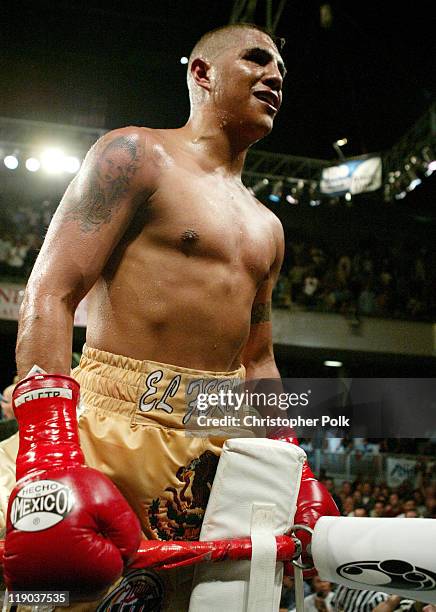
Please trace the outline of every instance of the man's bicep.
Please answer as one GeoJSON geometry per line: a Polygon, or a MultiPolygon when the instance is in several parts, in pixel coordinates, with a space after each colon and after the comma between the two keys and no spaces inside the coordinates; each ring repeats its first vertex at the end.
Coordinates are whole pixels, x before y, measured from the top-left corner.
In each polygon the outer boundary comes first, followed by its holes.
{"type": "Polygon", "coordinates": [[[146,197],[146,186],[141,184],[138,175],[144,162],[144,148],[139,139],[129,135],[116,135],[102,140],[89,152],[80,172],[67,189],[50,225],[46,238],[32,275],[32,282],[37,279],[49,281],[54,290],[64,291],[69,290],[80,299],[92,286],[100,274],[108,258],[124,233],[137,207],[146,197]]]}

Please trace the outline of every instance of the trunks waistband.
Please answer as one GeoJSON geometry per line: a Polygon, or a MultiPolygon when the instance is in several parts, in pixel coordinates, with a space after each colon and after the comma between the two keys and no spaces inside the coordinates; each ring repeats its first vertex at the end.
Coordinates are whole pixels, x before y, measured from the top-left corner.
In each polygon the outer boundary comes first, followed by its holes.
{"type": "Polygon", "coordinates": [[[244,366],[232,371],[222,372],[198,370],[146,360],[142,361],[90,347],[85,344],[79,366],[72,373],[81,386],[81,400],[86,408],[96,408],[106,412],[117,413],[130,418],[133,424],[157,424],[172,428],[184,428],[192,410],[189,404],[189,398],[195,398],[199,392],[211,391],[214,386],[234,381],[235,385],[245,379],[245,370],[244,366]]]}

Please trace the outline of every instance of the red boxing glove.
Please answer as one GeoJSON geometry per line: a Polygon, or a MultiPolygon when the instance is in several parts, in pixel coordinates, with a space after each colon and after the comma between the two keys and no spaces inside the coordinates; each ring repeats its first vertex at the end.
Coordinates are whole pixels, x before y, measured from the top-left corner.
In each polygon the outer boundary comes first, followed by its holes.
{"type": "Polygon", "coordinates": [[[20,443],[16,467],[18,483],[10,495],[4,556],[4,576],[8,590],[50,590],[69,591],[71,600],[95,600],[121,576],[124,566],[133,556],[139,545],[141,533],[139,521],[127,502],[112,482],[99,471],[86,467],[79,443],[76,415],[76,408],[79,396],[79,385],[73,378],[59,375],[36,375],[22,381],[16,386],[13,395],[14,410],[19,425],[20,443]]]}
{"type": "MultiPolygon", "coordinates": [[[[301,482],[297,500],[297,506],[293,524],[303,524],[313,529],[316,523],[321,516],[339,516],[339,511],[333,499],[325,486],[316,479],[306,460],[303,466],[301,482]]],[[[283,427],[268,435],[269,438],[286,442],[299,446],[298,440],[291,429],[283,427]]],[[[309,533],[298,529],[295,534],[301,542],[303,546],[303,551],[302,558],[303,562],[310,562],[310,553],[308,547],[311,541],[311,537],[309,533]]],[[[305,578],[310,578],[317,574],[316,568],[304,571],[305,578]]]]}

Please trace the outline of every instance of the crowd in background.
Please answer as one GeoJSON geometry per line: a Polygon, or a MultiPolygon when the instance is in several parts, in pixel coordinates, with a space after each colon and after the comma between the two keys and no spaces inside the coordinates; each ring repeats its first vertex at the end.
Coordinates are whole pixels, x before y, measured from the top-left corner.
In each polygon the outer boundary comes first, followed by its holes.
{"type": "Polygon", "coordinates": [[[277,307],[300,307],[316,311],[333,312],[349,315],[359,315],[422,320],[430,320],[436,317],[436,297],[433,289],[436,279],[433,255],[427,247],[412,248],[405,244],[379,244],[375,240],[370,243],[361,242],[351,249],[346,250],[329,241],[328,248],[318,243],[301,240],[294,240],[287,243],[285,262],[273,295],[273,304],[277,307]]]}
{"type": "MultiPolygon", "coordinates": [[[[388,242],[382,244],[374,240],[370,242],[361,241],[348,250],[330,240],[327,246],[318,242],[294,238],[287,242],[284,264],[273,295],[273,306],[285,308],[289,307],[359,316],[359,315],[418,320],[434,320],[436,316],[436,295],[432,289],[436,282],[436,265],[433,252],[425,246],[388,242]]],[[[13,202],[0,194],[0,204],[3,211],[0,221],[0,277],[15,277],[25,279],[29,275],[56,206],[54,202],[47,200],[25,204],[19,201],[13,202]]]]}
{"type": "Polygon", "coordinates": [[[336,485],[334,480],[326,476],[321,479],[333,497],[342,516],[372,517],[431,518],[436,518],[436,481],[430,478],[422,479],[420,486],[414,487],[409,481],[405,481],[397,487],[390,487],[385,483],[375,484],[369,480],[356,480],[355,482],[343,481],[340,485],[336,485]]]}
{"type": "MultiPolygon", "coordinates": [[[[333,497],[339,509],[341,516],[347,517],[398,518],[436,518],[436,481],[424,480],[417,489],[407,481],[395,489],[384,484],[375,484],[368,480],[344,481],[340,484],[336,485],[333,479],[327,476],[321,476],[322,481],[333,497]]],[[[436,612],[436,606],[426,605],[417,601],[387,594],[379,590],[359,590],[337,585],[316,576],[311,580],[304,581],[304,612],[391,612],[395,610],[403,612],[436,612]]],[[[281,595],[280,612],[295,612],[296,603],[293,577],[284,576],[281,595]]]]}
{"type": "Polygon", "coordinates": [[[43,240],[54,211],[54,207],[51,201],[45,200],[34,206],[19,204],[11,200],[6,201],[6,196],[0,194],[0,207],[2,211],[0,218],[0,276],[11,277],[24,280],[28,277],[32,268],[37,255],[42,245],[43,240]]]}
{"type": "MultiPolygon", "coordinates": [[[[341,454],[353,453],[359,455],[377,455],[381,453],[399,454],[424,455],[433,456],[436,452],[436,439],[432,438],[364,438],[347,436],[343,437],[337,437],[333,430],[328,430],[324,437],[322,447],[325,452],[335,454],[341,454]]],[[[308,454],[314,450],[314,440],[310,439],[300,438],[300,444],[308,454]]]]}

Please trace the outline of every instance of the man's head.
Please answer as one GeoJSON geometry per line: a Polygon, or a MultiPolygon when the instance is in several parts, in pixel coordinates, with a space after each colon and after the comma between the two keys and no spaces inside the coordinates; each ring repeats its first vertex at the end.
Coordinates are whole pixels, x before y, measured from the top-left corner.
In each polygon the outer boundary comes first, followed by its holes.
{"type": "Polygon", "coordinates": [[[2,415],[4,419],[14,419],[15,417],[12,406],[12,394],[15,387],[15,383],[5,388],[2,394],[3,398],[0,402],[1,409],[2,415]]]}
{"type": "Polygon", "coordinates": [[[409,510],[404,513],[405,518],[418,518],[418,513],[416,509],[411,509],[413,510],[409,510]]]}
{"type": "Polygon", "coordinates": [[[372,490],[372,486],[370,482],[367,481],[363,483],[362,490],[363,495],[367,496],[371,495],[372,490]]]}
{"type": "Polygon", "coordinates": [[[318,577],[320,576],[315,576],[312,580],[312,586],[311,584],[312,590],[313,592],[321,594],[321,593],[325,595],[331,591],[331,583],[328,581],[323,580],[318,577]]]}
{"type": "Polygon", "coordinates": [[[374,505],[374,514],[379,517],[381,517],[384,515],[385,509],[385,503],[381,500],[377,500],[374,505]]]}
{"type": "Polygon", "coordinates": [[[324,482],[324,484],[327,489],[330,493],[333,493],[335,490],[335,486],[334,482],[332,478],[326,478],[324,482]]]}
{"type": "Polygon", "coordinates": [[[399,501],[399,497],[398,493],[394,492],[389,495],[389,503],[393,506],[398,506],[400,499],[399,501]]]}
{"type": "Polygon", "coordinates": [[[344,513],[348,514],[352,512],[353,511],[355,506],[354,501],[352,496],[347,496],[349,497],[346,497],[343,503],[343,509],[344,513]]]}
{"type": "Polygon", "coordinates": [[[405,512],[405,513],[409,511],[416,510],[416,503],[414,499],[413,498],[409,498],[405,500],[403,504],[403,512],[405,512]]]}
{"type": "Polygon", "coordinates": [[[348,481],[344,481],[342,484],[342,493],[345,495],[350,495],[352,491],[352,487],[350,482],[348,481]]]}
{"type": "Polygon", "coordinates": [[[236,24],[216,29],[204,35],[198,42],[191,53],[188,64],[188,85],[191,103],[191,117],[206,110],[211,121],[215,120],[222,129],[243,131],[253,142],[269,133],[272,128],[274,118],[281,104],[283,79],[285,74],[285,67],[276,43],[271,36],[256,26],[248,24],[236,24]]]}
{"type": "Polygon", "coordinates": [[[292,577],[288,575],[284,574],[283,577],[283,587],[287,588],[289,589],[294,587],[294,581],[292,577]]]}
{"type": "Polygon", "coordinates": [[[357,506],[354,511],[354,516],[357,517],[366,517],[369,515],[365,506],[357,506]]]}

